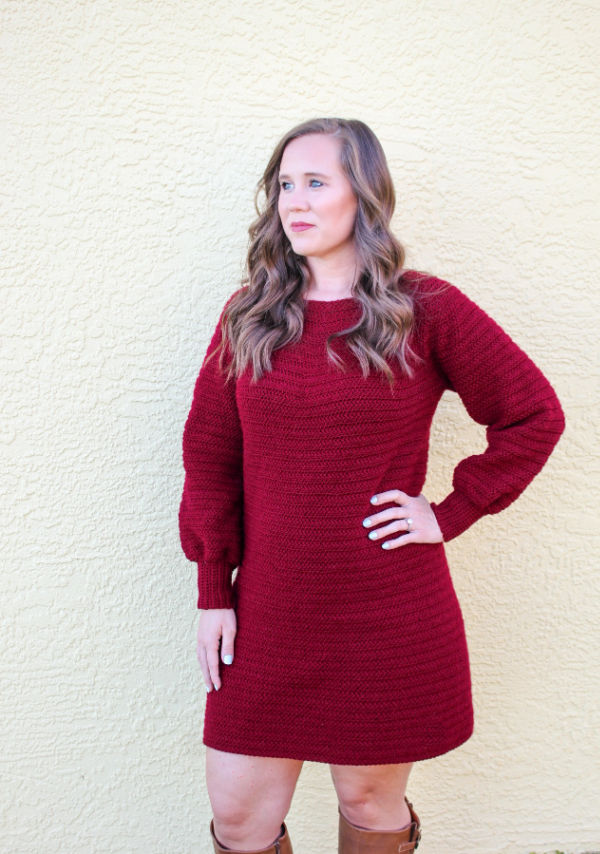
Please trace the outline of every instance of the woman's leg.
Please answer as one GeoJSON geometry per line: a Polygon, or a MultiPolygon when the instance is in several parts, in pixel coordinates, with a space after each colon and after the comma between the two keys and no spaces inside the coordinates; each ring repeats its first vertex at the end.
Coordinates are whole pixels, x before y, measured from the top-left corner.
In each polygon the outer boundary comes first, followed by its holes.
{"type": "Polygon", "coordinates": [[[299,775],[303,765],[302,760],[244,755],[226,752],[206,746],[206,779],[209,798],[213,812],[214,832],[222,846],[239,851],[251,851],[268,847],[279,836],[282,824],[288,812],[299,775]]]}
{"type": "Polygon", "coordinates": [[[404,763],[362,766],[342,765],[330,765],[330,770],[342,814],[355,826],[365,829],[385,831],[393,831],[402,828],[410,823],[411,818],[409,809],[404,799],[409,774],[414,763],[404,763]]]}

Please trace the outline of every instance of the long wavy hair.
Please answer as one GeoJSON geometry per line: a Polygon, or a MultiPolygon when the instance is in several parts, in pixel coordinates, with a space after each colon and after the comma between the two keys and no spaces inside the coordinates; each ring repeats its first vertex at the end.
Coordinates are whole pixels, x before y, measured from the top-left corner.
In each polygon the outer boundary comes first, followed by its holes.
{"type": "Polygon", "coordinates": [[[305,257],[295,253],[283,229],[278,211],[279,183],[278,173],[284,150],[291,140],[307,134],[329,134],[340,139],[340,166],[350,182],[358,202],[353,234],[357,259],[357,273],[351,293],[362,305],[361,317],[355,324],[328,336],[326,343],[328,358],[344,371],[346,367],[330,345],[331,339],[342,337],[359,362],[364,376],[369,374],[371,366],[386,375],[392,386],[395,378],[388,361],[396,357],[404,374],[412,378],[414,371],[408,359],[421,360],[410,345],[410,334],[415,324],[416,281],[422,273],[404,270],[405,250],[389,228],[395,205],[395,191],[383,148],[373,131],[362,121],[337,118],[315,118],[299,124],[286,133],[277,144],[256,189],[254,203],[257,217],[249,227],[249,245],[242,284],[226,305],[221,322],[222,342],[210,356],[221,350],[220,367],[224,368],[224,355],[227,348],[229,357],[228,379],[243,372],[251,360],[253,368],[252,381],[257,382],[271,367],[271,352],[298,341],[302,337],[305,300],[303,295],[311,276],[305,257]],[[265,198],[262,208],[258,202],[262,192],[265,198]]]}

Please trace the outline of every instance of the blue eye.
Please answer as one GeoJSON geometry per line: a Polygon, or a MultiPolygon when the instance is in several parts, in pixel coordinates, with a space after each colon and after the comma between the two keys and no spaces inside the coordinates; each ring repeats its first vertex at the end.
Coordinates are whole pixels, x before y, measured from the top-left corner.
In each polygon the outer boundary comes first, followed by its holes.
{"type": "MultiPolygon", "coordinates": [[[[310,183],[316,182],[319,186],[323,186],[323,182],[322,182],[317,179],[310,179],[310,183]]],[[[285,190],[285,185],[291,183],[287,181],[283,181],[279,183],[282,190],[285,190]]]]}

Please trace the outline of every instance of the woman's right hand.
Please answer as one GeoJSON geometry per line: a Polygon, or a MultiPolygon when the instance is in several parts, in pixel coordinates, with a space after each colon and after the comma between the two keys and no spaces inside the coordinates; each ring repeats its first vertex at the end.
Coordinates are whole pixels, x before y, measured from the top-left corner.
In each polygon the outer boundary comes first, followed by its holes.
{"type": "Polygon", "coordinates": [[[222,637],[221,648],[221,656],[224,664],[232,664],[234,652],[234,642],[237,626],[235,609],[217,609],[200,610],[200,616],[197,639],[197,654],[205,682],[207,692],[211,691],[214,686],[217,691],[221,686],[221,681],[219,673],[219,644],[222,637]]]}

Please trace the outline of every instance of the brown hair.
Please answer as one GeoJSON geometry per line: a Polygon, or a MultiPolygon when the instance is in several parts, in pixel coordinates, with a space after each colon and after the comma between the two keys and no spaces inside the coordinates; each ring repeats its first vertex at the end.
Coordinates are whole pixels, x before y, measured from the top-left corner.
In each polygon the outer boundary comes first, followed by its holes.
{"type": "MultiPolygon", "coordinates": [[[[362,318],[346,329],[331,334],[327,340],[328,358],[343,369],[343,363],[329,345],[329,339],[345,336],[347,345],[358,359],[365,377],[372,366],[386,375],[391,385],[395,376],[386,360],[395,355],[405,374],[414,376],[407,356],[419,358],[409,345],[409,337],[414,325],[414,274],[408,277],[404,268],[405,250],[388,227],[395,208],[395,191],[383,148],[372,130],[362,121],[337,118],[316,118],[299,124],[286,133],[277,144],[256,189],[254,200],[257,217],[249,227],[249,241],[243,285],[228,302],[221,321],[223,344],[227,341],[231,357],[228,378],[241,374],[251,359],[255,383],[271,367],[270,354],[276,349],[298,341],[303,332],[304,288],[310,277],[305,258],[294,252],[282,226],[278,212],[279,169],[284,150],[290,141],[302,135],[320,133],[333,135],[341,140],[340,164],[351,184],[358,203],[354,229],[358,274],[351,291],[362,305],[362,318]],[[261,191],[266,197],[261,210],[258,201],[261,191]]],[[[222,345],[221,368],[225,349],[222,345]]]]}

